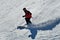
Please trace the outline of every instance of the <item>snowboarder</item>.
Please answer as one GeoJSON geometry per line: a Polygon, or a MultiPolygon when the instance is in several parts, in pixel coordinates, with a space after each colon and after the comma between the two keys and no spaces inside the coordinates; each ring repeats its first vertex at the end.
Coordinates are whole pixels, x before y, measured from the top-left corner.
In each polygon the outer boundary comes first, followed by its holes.
{"type": "Polygon", "coordinates": [[[25,17],[25,20],[27,24],[31,23],[30,19],[32,18],[32,13],[25,8],[23,8],[23,10],[25,13],[26,14],[22,17],[25,17]]]}

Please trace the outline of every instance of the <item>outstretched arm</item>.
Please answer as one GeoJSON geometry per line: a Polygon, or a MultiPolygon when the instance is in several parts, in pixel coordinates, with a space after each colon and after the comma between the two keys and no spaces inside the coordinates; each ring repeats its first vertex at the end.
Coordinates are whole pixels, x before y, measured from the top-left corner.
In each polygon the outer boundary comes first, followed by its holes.
{"type": "Polygon", "coordinates": [[[24,16],[26,15],[22,16],[22,17],[26,17],[24,16]]]}

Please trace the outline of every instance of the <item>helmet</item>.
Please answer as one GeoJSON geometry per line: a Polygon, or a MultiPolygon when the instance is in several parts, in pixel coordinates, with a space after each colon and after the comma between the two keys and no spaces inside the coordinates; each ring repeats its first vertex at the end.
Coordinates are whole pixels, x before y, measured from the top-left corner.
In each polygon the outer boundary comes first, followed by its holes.
{"type": "Polygon", "coordinates": [[[26,8],[23,8],[23,10],[26,10],[26,8]]]}

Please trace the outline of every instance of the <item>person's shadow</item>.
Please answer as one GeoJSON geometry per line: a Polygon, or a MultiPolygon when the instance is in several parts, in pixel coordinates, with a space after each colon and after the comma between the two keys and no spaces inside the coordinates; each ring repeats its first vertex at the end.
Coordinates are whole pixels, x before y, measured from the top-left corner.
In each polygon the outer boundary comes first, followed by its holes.
{"type": "Polygon", "coordinates": [[[60,18],[55,18],[57,19],[48,20],[47,22],[36,24],[38,25],[30,24],[26,26],[28,27],[24,27],[18,26],[17,29],[29,29],[31,33],[32,34],[27,37],[31,37],[32,39],[36,39],[35,38],[37,34],[37,30],[51,30],[56,27],[56,24],[57,26],[60,22],[60,18]]]}

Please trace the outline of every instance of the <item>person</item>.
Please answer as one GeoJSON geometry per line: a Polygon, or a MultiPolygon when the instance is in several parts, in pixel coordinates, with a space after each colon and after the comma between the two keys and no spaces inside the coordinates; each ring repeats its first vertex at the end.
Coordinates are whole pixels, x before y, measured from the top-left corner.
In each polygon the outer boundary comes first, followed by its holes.
{"type": "Polygon", "coordinates": [[[22,16],[25,17],[25,20],[27,24],[32,23],[30,20],[32,17],[32,13],[25,8],[23,8],[23,10],[25,14],[25,15],[22,16]]]}

